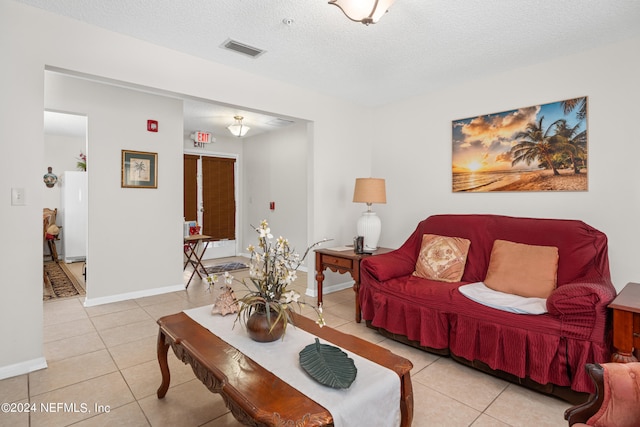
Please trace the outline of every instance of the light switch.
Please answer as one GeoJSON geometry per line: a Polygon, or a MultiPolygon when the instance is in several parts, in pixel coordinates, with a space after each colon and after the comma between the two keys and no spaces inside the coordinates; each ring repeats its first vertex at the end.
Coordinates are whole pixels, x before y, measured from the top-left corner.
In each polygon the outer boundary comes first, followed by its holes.
{"type": "Polygon", "coordinates": [[[11,193],[11,204],[14,206],[23,206],[26,204],[25,201],[25,192],[24,188],[12,188],[11,193]]]}

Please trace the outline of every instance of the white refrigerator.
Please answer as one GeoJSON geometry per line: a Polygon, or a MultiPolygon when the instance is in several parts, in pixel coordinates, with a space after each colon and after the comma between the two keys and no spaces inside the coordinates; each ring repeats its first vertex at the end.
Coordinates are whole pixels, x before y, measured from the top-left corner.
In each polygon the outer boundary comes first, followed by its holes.
{"type": "Polygon", "coordinates": [[[59,214],[62,224],[62,240],[64,260],[67,263],[82,261],[86,260],[88,203],[87,205],[87,173],[82,171],[65,171],[61,176],[60,180],[61,184],[61,208],[59,214]]]}

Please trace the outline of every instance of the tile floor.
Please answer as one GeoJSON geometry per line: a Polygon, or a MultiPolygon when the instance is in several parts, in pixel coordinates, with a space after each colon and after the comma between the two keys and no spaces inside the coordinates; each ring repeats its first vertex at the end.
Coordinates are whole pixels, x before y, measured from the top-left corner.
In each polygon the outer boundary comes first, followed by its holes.
{"type": "MultiPolygon", "coordinates": [[[[42,403],[49,405],[50,413],[0,413],[0,426],[186,426],[239,426],[218,395],[212,394],[196,379],[189,366],[178,361],[170,350],[171,387],[164,399],[158,400],[155,394],[161,378],[156,358],[157,317],[187,309],[213,303],[212,297],[200,279],[191,282],[188,290],[93,307],[84,308],[81,298],[71,298],[44,303],[44,351],[48,364],[47,369],[0,381],[0,402],[35,405],[39,410],[42,403]]],[[[568,403],[522,388],[440,357],[386,339],[364,325],[353,321],[353,290],[347,289],[324,296],[325,316],[329,326],[371,341],[411,360],[414,366],[411,373],[414,393],[414,426],[474,426],[566,426],[563,415],[568,403]]],[[[306,282],[306,273],[299,273],[297,287],[303,294],[306,282]]],[[[216,264],[227,260],[209,260],[207,264],[216,264]]],[[[245,273],[233,273],[237,277],[244,277],[245,273]]]]}

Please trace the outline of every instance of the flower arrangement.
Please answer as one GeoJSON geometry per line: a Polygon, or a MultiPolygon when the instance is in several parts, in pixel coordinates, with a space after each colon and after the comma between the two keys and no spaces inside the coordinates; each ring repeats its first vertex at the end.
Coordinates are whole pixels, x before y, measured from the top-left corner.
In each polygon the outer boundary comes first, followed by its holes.
{"type": "MultiPolygon", "coordinates": [[[[290,313],[296,303],[299,309],[306,305],[304,301],[300,300],[300,294],[287,288],[297,279],[297,270],[311,249],[329,239],[319,241],[308,247],[302,256],[292,250],[287,239],[279,236],[274,243],[267,221],[263,220],[255,230],[258,234],[258,248],[251,244],[247,249],[250,253],[249,278],[242,281],[247,290],[246,294],[238,299],[240,306],[236,321],[239,319],[246,325],[248,319],[255,312],[262,312],[266,314],[267,320],[272,327],[282,320],[285,331],[288,323],[293,323],[290,313]],[[271,317],[275,315],[275,320],[271,322],[271,317]]],[[[321,327],[326,324],[322,314],[322,308],[309,305],[317,312],[317,318],[316,323],[321,327]]],[[[225,281],[229,281],[229,276],[225,275],[225,281]]]]}
{"type": "MultiPolygon", "coordinates": [[[[207,281],[209,289],[210,291],[214,286],[219,280],[221,278],[216,274],[208,274],[205,280],[207,281]]],[[[225,285],[231,285],[233,280],[233,278],[228,271],[225,271],[223,275],[225,285]]]]}
{"type": "Polygon", "coordinates": [[[77,165],[78,170],[82,171],[86,171],[87,165],[87,156],[81,152],[80,153],[78,158],[75,158],[78,160],[77,165]]]}

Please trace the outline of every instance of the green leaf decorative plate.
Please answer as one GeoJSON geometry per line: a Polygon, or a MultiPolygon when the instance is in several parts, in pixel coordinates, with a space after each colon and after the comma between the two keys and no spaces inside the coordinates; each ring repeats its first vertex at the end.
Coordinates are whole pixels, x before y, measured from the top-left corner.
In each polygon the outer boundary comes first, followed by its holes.
{"type": "Polygon", "coordinates": [[[349,388],[355,379],[357,374],[357,369],[352,359],[348,357],[346,353],[337,347],[320,343],[317,337],[314,343],[305,347],[299,354],[300,365],[313,379],[322,384],[334,388],[338,388],[342,389],[349,388]]]}

